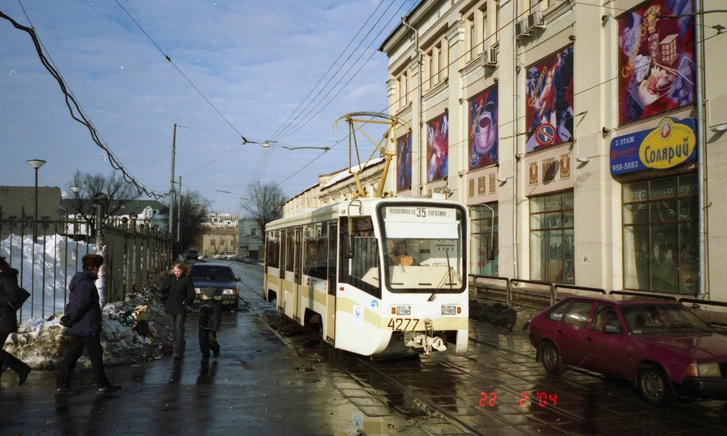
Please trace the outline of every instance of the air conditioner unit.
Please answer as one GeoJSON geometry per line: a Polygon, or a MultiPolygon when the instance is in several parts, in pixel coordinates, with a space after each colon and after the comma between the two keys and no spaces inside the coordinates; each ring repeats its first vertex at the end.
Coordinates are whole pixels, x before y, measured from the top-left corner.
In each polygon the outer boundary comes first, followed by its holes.
{"type": "Polygon", "coordinates": [[[482,63],[483,67],[488,67],[492,68],[497,66],[497,49],[493,47],[485,50],[482,54],[482,63]]]}
{"type": "Polygon", "coordinates": [[[537,11],[528,15],[528,28],[542,29],[540,30],[547,28],[542,15],[542,11],[537,11]]]}
{"type": "Polygon", "coordinates": [[[517,22],[515,26],[516,37],[519,38],[525,37],[530,35],[528,23],[525,19],[521,21],[517,22]]]}

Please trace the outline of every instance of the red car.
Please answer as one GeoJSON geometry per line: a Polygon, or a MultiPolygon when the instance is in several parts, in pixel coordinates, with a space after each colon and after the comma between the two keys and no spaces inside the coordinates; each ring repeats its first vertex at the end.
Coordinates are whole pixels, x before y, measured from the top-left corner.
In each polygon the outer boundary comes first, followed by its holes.
{"type": "Polygon", "coordinates": [[[663,405],[672,400],[676,394],[698,398],[727,399],[727,337],[714,332],[691,311],[678,302],[653,298],[618,295],[571,296],[533,317],[529,324],[531,344],[537,349],[536,360],[541,362],[549,374],[562,374],[568,365],[596,371],[632,381],[643,399],[652,405],[663,405]]]}

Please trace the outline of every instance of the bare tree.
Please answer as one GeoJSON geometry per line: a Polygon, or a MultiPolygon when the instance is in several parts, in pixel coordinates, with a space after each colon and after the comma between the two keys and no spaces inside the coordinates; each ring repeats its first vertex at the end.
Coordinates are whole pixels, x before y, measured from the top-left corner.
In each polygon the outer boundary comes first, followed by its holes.
{"type": "Polygon", "coordinates": [[[75,210],[88,224],[92,234],[95,234],[95,223],[96,209],[94,205],[98,204],[102,205],[104,219],[114,215],[126,204],[141,197],[135,186],[127,182],[115,173],[105,176],[99,173],[93,174],[76,171],[73,176],[72,186],[81,188],[75,196],[74,202],[75,210]]]}
{"type": "MultiPolygon", "coordinates": [[[[175,223],[179,212],[181,216],[181,232],[180,249],[185,251],[195,247],[199,247],[201,252],[203,229],[204,231],[203,223],[207,221],[207,217],[211,203],[208,199],[204,198],[198,191],[192,191],[188,190],[182,196],[181,210],[177,210],[175,204],[174,219],[175,223]]],[[[168,201],[166,206],[169,206],[168,201]]]]}
{"type": "Polygon", "coordinates": [[[264,185],[257,183],[250,185],[248,189],[248,200],[241,203],[241,207],[249,213],[250,217],[256,220],[264,235],[267,223],[282,217],[282,205],[287,199],[278,185],[272,182],[264,185]]]}

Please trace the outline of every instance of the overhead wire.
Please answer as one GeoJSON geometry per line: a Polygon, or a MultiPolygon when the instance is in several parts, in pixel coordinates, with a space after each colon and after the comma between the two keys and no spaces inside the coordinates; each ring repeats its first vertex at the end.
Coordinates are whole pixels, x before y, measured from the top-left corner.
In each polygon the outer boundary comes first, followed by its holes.
{"type": "MultiPolygon", "coordinates": [[[[273,139],[282,139],[286,138],[299,129],[300,122],[296,123],[294,122],[297,120],[307,111],[310,106],[328,86],[331,82],[339,73],[351,58],[362,45],[366,39],[376,27],[389,9],[393,6],[394,2],[392,1],[391,3],[366,33],[361,40],[348,56],[344,62],[340,65],[336,71],[321,88],[313,99],[311,99],[308,103],[294,119],[292,124],[283,125],[286,127],[281,131],[280,127],[276,133],[279,131],[279,137],[274,135],[273,139]]],[[[371,19],[383,2],[381,2],[373,13],[369,17],[349,43],[344,49],[336,60],[315,87],[317,87],[336,63],[340,59],[355,40],[371,19]]],[[[330,90],[321,98],[325,99],[331,92],[345,77],[351,69],[352,67],[349,68],[330,90]]],[[[356,60],[351,66],[355,66],[358,62],[365,51],[371,44],[369,45],[356,60]]],[[[312,119],[308,116],[308,120],[312,119]]]]}
{"type": "MultiPolygon", "coordinates": [[[[100,148],[104,150],[111,166],[115,170],[120,171],[124,180],[128,183],[132,184],[140,195],[144,195],[158,200],[169,195],[168,193],[160,194],[148,189],[136,180],[133,176],[118,160],[102,139],[90,120],[86,115],[72,93],[61,75],[44,53],[44,49],[34,29],[20,24],[0,10],[0,17],[10,22],[16,29],[24,31],[31,37],[37,53],[42,64],[51,75],[58,83],[61,90],[64,95],[66,105],[72,118],[87,128],[94,143],[100,148]]],[[[32,24],[26,14],[26,18],[32,26],[32,24]]]]}
{"type": "Polygon", "coordinates": [[[154,40],[119,2],[118,0],[115,0],[115,2],[129,18],[153,44],[165,58],[192,87],[232,129],[234,131],[240,136],[244,144],[249,142],[221,112],[183,72],[159,46],[154,40]]]}
{"type": "MultiPolygon", "coordinates": [[[[376,52],[374,50],[371,54],[358,69],[338,90],[315,114],[310,115],[307,119],[302,125],[299,122],[296,129],[292,131],[285,131],[284,129],[285,136],[279,136],[276,138],[277,140],[284,139],[288,137],[299,130],[313,119],[339,95],[342,91],[358,74],[373,56],[376,52]]],[[[370,42],[368,46],[364,49],[356,60],[336,83],[322,98],[324,99],[328,98],[333,90],[345,79],[348,74],[353,68],[361,59],[366,52],[376,40],[375,39],[370,42]]],[[[262,173],[265,169],[270,158],[271,150],[268,155],[263,157],[258,167],[253,175],[253,180],[257,180],[262,173]]],[[[393,19],[396,15],[406,3],[404,0],[401,5],[396,11],[394,15],[389,19],[384,28],[381,29],[375,38],[377,38],[383,33],[389,23],[390,24],[393,19]]],[[[381,16],[367,33],[366,36],[370,35],[373,30],[376,26],[380,22],[384,15],[381,16]]],[[[329,84],[332,79],[343,68],[342,64],[337,71],[327,83],[326,86],[329,84]]],[[[362,45],[365,38],[357,45],[352,54],[362,45]]],[[[314,111],[321,103],[322,105],[323,100],[320,100],[313,109],[314,111]]],[[[314,100],[313,100],[304,108],[307,109],[314,100]]],[[[389,10],[391,6],[389,6],[384,12],[384,14],[389,10]]],[[[371,15],[366,22],[367,23],[370,21],[371,15]]],[[[335,144],[332,148],[340,143],[340,141],[335,144]]],[[[360,33],[360,30],[356,35],[357,37],[360,33]]],[[[350,55],[347,59],[347,62],[350,58],[350,55]]],[[[348,44],[347,49],[351,44],[348,44]]],[[[285,179],[288,180],[291,176],[285,179]]],[[[315,159],[316,161],[320,156],[315,159]]],[[[301,171],[297,171],[296,174],[301,171]]],[[[306,167],[310,165],[309,163],[306,167]]]]}
{"type": "MultiPolygon", "coordinates": [[[[321,78],[313,87],[303,100],[281,125],[275,130],[271,136],[271,139],[277,139],[276,135],[287,126],[293,115],[297,116],[292,120],[295,121],[300,114],[296,115],[296,114],[301,107],[321,83],[336,64],[341,59],[348,48],[349,48],[371,19],[379,8],[385,3],[379,2],[375,10],[370,14],[368,18],[351,40],[341,52],[321,78]]],[[[326,87],[324,85],[316,96],[326,87]]],[[[341,70],[340,69],[331,77],[333,77],[341,70]]]]}

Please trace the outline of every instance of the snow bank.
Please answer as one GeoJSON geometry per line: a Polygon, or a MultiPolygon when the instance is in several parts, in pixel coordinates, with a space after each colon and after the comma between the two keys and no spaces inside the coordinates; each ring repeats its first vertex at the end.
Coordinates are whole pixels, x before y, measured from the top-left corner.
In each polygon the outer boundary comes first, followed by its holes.
{"type": "MultiPolygon", "coordinates": [[[[95,246],[81,241],[77,242],[58,235],[46,237],[44,242],[33,244],[32,236],[26,236],[21,240],[20,236],[13,235],[0,242],[0,256],[5,256],[12,267],[22,271],[21,286],[29,290],[34,286],[35,316],[30,317],[30,298],[23,307],[23,319],[18,332],[9,336],[3,348],[27,363],[34,369],[55,369],[64,357],[66,346],[70,338],[65,327],[59,325],[59,319],[65,306],[66,286],[68,279],[81,269],[80,260],[85,254],[95,252],[95,246]],[[40,317],[42,296],[41,289],[45,292],[45,318],[40,317]],[[35,265],[32,261],[35,253],[35,265]]],[[[135,292],[127,295],[126,301],[106,304],[103,308],[103,328],[101,342],[104,349],[104,364],[109,365],[126,364],[158,358],[169,351],[167,318],[159,301],[159,289],[162,277],[157,277],[148,282],[135,287],[135,292]],[[152,336],[141,335],[131,328],[134,321],[132,314],[140,306],[145,306],[152,336]]],[[[91,366],[84,353],[79,361],[80,365],[91,366]]]]}

